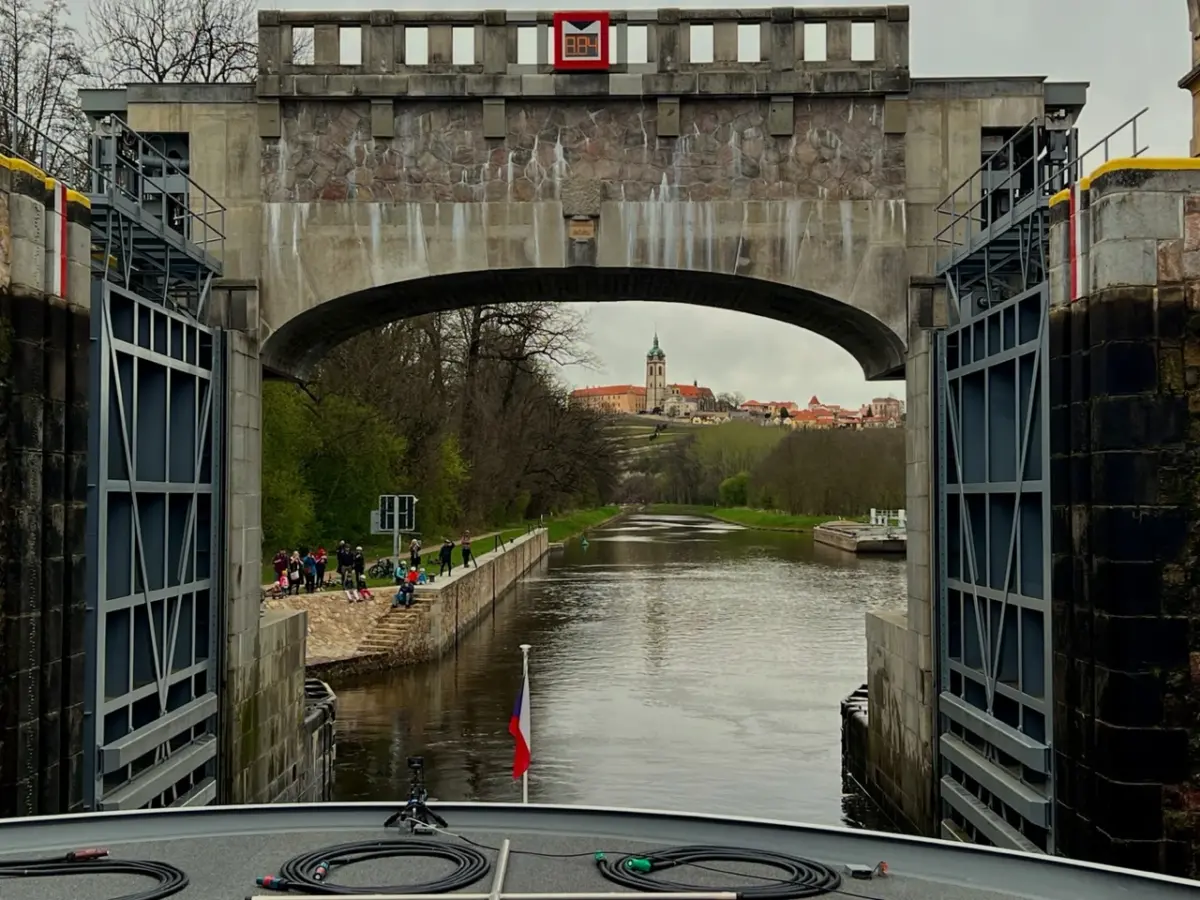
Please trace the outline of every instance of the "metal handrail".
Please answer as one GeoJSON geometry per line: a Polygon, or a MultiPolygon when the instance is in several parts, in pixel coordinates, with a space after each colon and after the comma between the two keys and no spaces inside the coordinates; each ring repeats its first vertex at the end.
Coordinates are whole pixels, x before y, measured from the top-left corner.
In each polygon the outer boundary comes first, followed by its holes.
{"type": "Polygon", "coordinates": [[[0,153],[22,160],[49,177],[61,181],[71,189],[92,197],[120,195],[141,206],[146,184],[163,188],[156,178],[145,176],[142,154],[147,151],[161,169],[163,178],[173,175],[182,175],[188,186],[188,201],[183,210],[186,227],[181,230],[189,242],[207,250],[209,244],[217,244],[216,256],[223,256],[225,207],[177,165],[167,158],[141,135],[113,116],[103,127],[109,131],[90,136],[103,142],[110,141],[111,172],[105,171],[110,165],[83,157],[7,106],[0,105],[0,114],[35,135],[67,160],[67,165],[76,171],[66,178],[46,172],[40,163],[31,159],[4,140],[0,140],[0,153]],[[132,161],[119,152],[117,140],[124,140],[126,135],[131,136],[136,153],[132,161]],[[136,187],[130,191],[122,182],[128,180],[136,187]],[[219,228],[211,223],[214,216],[219,223],[219,228]],[[194,208],[198,198],[200,207],[199,213],[194,208]],[[195,225],[198,221],[201,228],[198,236],[195,225]],[[132,177],[122,179],[122,173],[132,177]]]}
{"type": "Polygon", "coordinates": [[[949,194],[934,210],[938,221],[950,220],[935,234],[934,245],[940,250],[949,248],[944,257],[939,252],[939,261],[954,258],[960,247],[969,247],[976,238],[988,233],[994,224],[993,218],[987,215],[986,205],[998,194],[1006,192],[1013,198],[1012,207],[1034,195],[1048,201],[1051,196],[1080,178],[1085,160],[1099,149],[1104,158],[1094,164],[1093,168],[1117,156],[1110,151],[1117,134],[1129,129],[1132,152],[1120,156],[1140,157],[1148,148],[1138,146],[1138,120],[1149,110],[1148,106],[1124,121],[1087,149],[1070,155],[1060,162],[1048,163],[1043,159],[1043,148],[1039,143],[1039,127],[1045,117],[1036,117],[1020,129],[949,194]],[[993,172],[992,163],[1005,156],[1009,158],[1008,174],[999,185],[986,189],[982,182],[986,173],[993,172]],[[1033,154],[1017,166],[1013,166],[1015,147],[1031,135],[1033,139],[1033,154]],[[1039,180],[1035,174],[1033,187],[1020,194],[1020,184],[1025,175],[1043,165],[1047,165],[1051,172],[1039,180]],[[973,199],[978,181],[979,197],[973,199]]]}
{"type": "Polygon", "coordinates": [[[59,181],[70,189],[84,193],[80,189],[83,182],[91,179],[88,174],[92,167],[89,162],[75,151],[67,147],[63,142],[52,137],[43,129],[33,124],[7,105],[0,104],[0,115],[10,122],[10,134],[17,130],[11,123],[18,124],[29,133],[35,135],[44,145],[48,145],[64,157],[64,165],[69,168],[75,168],[76,172],[64,177],[45,169],[45,159],[39,162],[29,158],[27,154],[14,146],[6,139],[0,139],[0,153],[11,158],[19,159],[33,167],[47,177],[59,181]]]}
{"type": "Polygon", "coordinates": [[[205,190],[178,165],[165,156],[139,133],[113,115],[100,122],[93,138],[101,146],[107,145],[106,160],[101,164],[104,169],[112,168],[109,173],[94,165],[88,166],[93,175],[92,195],[114,197],[119,195],[139,206],[143,205],[147,187],[152,187],[162,196],[166,195],[164,180],[169,177],[182,177],[188,186],[187,203],[182,207],[184,227],[177,229],[187,236],[188,242],[209,251],[209,244],[217,244],[217,257],[223,256],[225,217],[226,207],[205,190]],[[161,169],[161,175],[151,176],[146,174],[147,165],[142,161],[148,156],[153,161],[153,167],[161,169]],[[131,143],[133,151],[131,155],[121,149],[131,143]],[[220,225],[213,225],[214,217],[220,225]]]}

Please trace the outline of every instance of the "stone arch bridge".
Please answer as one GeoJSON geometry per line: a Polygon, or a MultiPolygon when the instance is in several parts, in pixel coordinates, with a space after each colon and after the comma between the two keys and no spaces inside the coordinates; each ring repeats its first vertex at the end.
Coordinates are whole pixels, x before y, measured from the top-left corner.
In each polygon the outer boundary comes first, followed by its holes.
{"type": "MultiPolygon", "coordinates": [[[[253,85],[139,85],[84,93],[84,108],[101,129],[129,127],[177,168],[156,182],[137,163],[119,198],[112,189],[92,212],[135,223],[122,252],[147,262],[120,290],[94,281],[104,329],[95,337],[116,359],[96,397],[167,397],[152,379],[127,388],[121,362],[140,368],[147,361],[206,383],[206,405],[165,402],[165,410],[197,412],[196,454],[173,454],[158,506],[186,521],[171,479],[183,478],[205,497],[218,571],[205,574],[210,632],[223,649],[224,681],[197,701],[239,723],[264,715],[256,673],[269,648],[258,613],[261,543],[261,381],[265,371],[302,380],[332,345],[384,321],[490,299],[657,299],[734,308],[814,330],[843,345],[871,378],[907,377],[910,628],[897,624],[895,646],[915,647],[902,684],[929,701],[934,530],[935,353],[926,329],[945,323],[927,280],[937,273],[938,207],[950,195],[968,212],[993,185],[980,163],[1034,133],[1060,149],[1085,101],[1086,85],[1047,83],[1043,77],[918,79],[909,70],[906,6],[811,9],[613,11],[603,71],[559,71],[551,59],[551,15],[514,12],[260,12],[259,76],[253,85]],[[170,313],[144,293],[154,268],[184,267],[196,283],[170,313]]],[[[135,507],[153,492],[120,466],[162,456],[158,448],[136,457],[127,444],[183,436],[162,418],[138,413],[143,423],[104,430],[114,450],[104,489],[130,500],[133,522],[154,540],[165,527],[135,507]]],[[[282,749],[265,762],[227,734],[220,795],[232,801],[273,800],[271,779],[291,763],[282,749]]],[[[157,737],[111,738],[100,760],[118,772],[157,737]]],[[[133,585],[125,544],[111,554],[110,583],[133,585]]],[[[121,614],[133,601],[99,584],[97,603],[121,614]]],[[[127,799],[153,795],[144,781],[127,799]]]]}
{"type": "Polygon", "coordinates": [[[907,275],[930,270],[934,202],[977,164],[985,133],[1017,128],[1055,102],[1078,109],[1079,87],[1047,85],[1039,78],[954,82],[913,80],[908,70],[908,8],[895,6],[812,10],[613,12],[606,72],[555,71],[550,13],[261,13],[260,75],[254,87],[137,86],[89,95],[89,114],[119,113],[136,129],[184,137],[191,169],[225,206],[230,235],[224,272],[234,299],[218,314],[254,333],[268,371],[303,379],[331,346],[382,322],[469,302],[474,298],[654,299],[734,308],[813,330],[844,346],[871,379],[902,377],[909,319],[907,275]]]}

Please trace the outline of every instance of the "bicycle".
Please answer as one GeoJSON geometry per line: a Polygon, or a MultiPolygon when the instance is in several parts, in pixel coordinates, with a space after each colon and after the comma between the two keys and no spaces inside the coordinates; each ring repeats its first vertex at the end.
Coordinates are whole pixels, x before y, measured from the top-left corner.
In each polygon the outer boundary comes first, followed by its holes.
{"type": "Polygon", "coordinates": [[[368,570],[368,576],[377,579],[392,577],[397,565],[390,559],[385,558],[376,561],[368,570]]]}

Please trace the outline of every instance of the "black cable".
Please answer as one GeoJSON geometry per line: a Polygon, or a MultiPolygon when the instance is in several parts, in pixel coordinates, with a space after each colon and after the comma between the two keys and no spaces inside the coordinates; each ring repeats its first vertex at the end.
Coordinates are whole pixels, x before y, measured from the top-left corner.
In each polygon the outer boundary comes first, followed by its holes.
{"type": "MultiPolygon", "coordinates": [[[[694,862],[688,863],[691,867],[719,874],[754,879],[775,884],[787,884],[791,881],[772,875],[746,873],[694,862]]],[[[595,859],[597,851],[589,851],[561,853],[525,849],[510,848],[510,854],[552,859],[580,859],[584,858],[595,859]]],[[[498,848],[474,840],[461,834],[447,831],[443,833],[479,848],[498,853],[498,848]]],[[[861,900],[884,900],[873,895],[833,888],[827,892],[861,900]]],[[[619,851],[601,851],[606,855],[619,851]]]]}
{"type": "MultiPolygon", "coordinates": [[[[787,876],[771,883],[732,888],[713,888],[713,890],[730,890],[745,900],[791,900],[837,892],[842,883],[841,875],[827,864],[775,852],[720,846],[690,845],[656,850],[614,858],[601,854],[597,855],[596,862],[602,877],[635,892],[691,892],[699,889],[697,885],[654,877],[655,873],[681,866],[703,866],[707,863],[720,862],[758,865],[780,870],[787,876]]],[[[742,877],[753,878],[758,876],[747,874],[742,877]]]]}
{"type": "Polygon", "coordinates": [[[154,879],[158,886],[143,891],[112,898],[112,900],[162,900],[188,887],[189,879],[183,871],[169,864],[154,861],[109,859],[105,850],[88,849],[69,853],[61,857],[31,860],[0,860],[0,878],[50,878],[74,876],[113,875],[130,875],[154,879]]]}
{"type": "Polygon", "coordinates": [[[486,856],[473,847],[420,839],[392,839],[353,842],[336,845],[301,854],[282,864],[278,875],[258,879],[259,884],[270,889],[310,894],[341,895],[366,894],[434,894],[447,893],[465,888],[477,882],[490,871],[491,866],[486,856]],[[329,883],[327,877],[333,869],[372,860],[403,857],[442,859],[455,864],[458,868],[449,875],[425,883],[397,886],[353,887],[329,883]]]}

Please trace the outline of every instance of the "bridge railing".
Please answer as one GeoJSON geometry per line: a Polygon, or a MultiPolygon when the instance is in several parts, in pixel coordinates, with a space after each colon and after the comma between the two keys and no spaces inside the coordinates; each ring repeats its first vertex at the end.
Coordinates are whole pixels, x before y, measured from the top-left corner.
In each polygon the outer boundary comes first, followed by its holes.
{"type": "MultiPolygon", "coordinates": [[[[642,73],[875,69],[908,70],[909,11],[905,5],[810,9],[787,7],[741,10],[674,9],[611,11],[608,37],[610,72],[642,73]]],[[[353,77],[419,73],[534,74],[553,72],[552,12],[494,10],[474,12],[342,11],[293,11],[263,10],[258,13],[260,91],[266,76],[313,75],[353,77]]]]}
{"type": "Polygon", "coordinates": [[[1075,183],[1089,171],[1114,158],[1141,156],[1147,148],[1139,144],[1139,119],[1149,110],[1145,107],[1083,151],[1073,150],[1067,146],[1064,131],[1062,147],[1046,146],[1045,117],[1036,117],[1020,129],[936,207],[937,229],[935,240],[938,266],[949,265],[962,254],[1003,232],[1009,225],[1006,219],[1027,203],[1047,204],[1053,195],[1075,183]]]}

